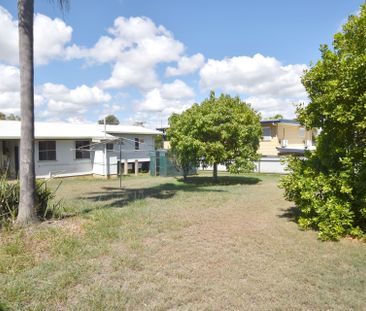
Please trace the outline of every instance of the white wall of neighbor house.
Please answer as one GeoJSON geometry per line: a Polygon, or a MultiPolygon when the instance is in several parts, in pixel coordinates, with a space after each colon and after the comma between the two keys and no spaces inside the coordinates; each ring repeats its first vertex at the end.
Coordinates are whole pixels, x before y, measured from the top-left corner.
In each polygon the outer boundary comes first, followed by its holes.
{"type": "MultiPolygon", "coordinates": [[[[284,163],[283,164],[280,157],[273,156],[275,157],[264,157],[260,158],[260,160],[254,162],[255,165],[254,172],[263,173],[288,174],[287,173],[286,169],[287,165],[284,163]]],[[[227,171],[227,169],[225,165],[218,165],[218,171],[227,171]]],[[[208,166],[204,168],[202,166],[198,169],[203,170],[213,171],[213,167],[212,166],[208,166]]]]}
{"type": "Polygon", "coordinates": [[[255,166],[254,172],[263,173],[268,173],[285,174],[287,173],[286,168],[287,168],[287,164],[282,162],[280,157],[263,157],[258,160],[258,161],[254,162],[255,166]]]}
{"type": "Polygon", "coordinates": [[[93,169],[93,165],[92,164],[94,155],[92,151],[89,159],[77,159],[76,156],[75,144],[76,140],[56,140],[56,160],[40,160],[39,151],[39,141],[46,141],[44,140],[37,140],[35,146],[35,168],[37,177],[45,177],[51,175],[66,175],[70,176],[75,175],[91,174],[93,169]]]}
{"type": "MultiPolygon", "coordinates": [[[[139,168],[142,168],[142,162],[148,162],[150,158],[150,153],[154,148],[154,138],[152,135],[130,134],[112,134],[122,138],[121,153],[121,159],[122,165],[126,159],[129,164],[129,169],[132,169],[133,164],[137,159],[139,162],[139,168]],[[135,149],[135,138],[139,140],[138,149],[135,149]]],[[[111,141],[95,146],[94,151],[93,174],[106,176],[107,175],[116,175],[118,172],[118,163],[120,159],[120,149],[119,140],[111,141]],[[113,149],[111,148],[113,143],[113,149]]]]}

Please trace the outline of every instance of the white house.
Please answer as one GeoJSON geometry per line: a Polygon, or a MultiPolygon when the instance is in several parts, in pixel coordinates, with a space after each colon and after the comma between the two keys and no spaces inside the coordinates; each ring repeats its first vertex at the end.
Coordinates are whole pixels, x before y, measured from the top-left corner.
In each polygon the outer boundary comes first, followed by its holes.
{"type": "MultiPolygon", "coordinates": [[[[35,122],[35,168],[37,177],[44,177],[52,175],[61,176],[68,176],[89,175],[93,174],[106,176],[113,175],[131,168],[137,164],[139,168],[144,168],[148,170],[150,151],[154,150],[154,137],[161,132],[140,126],[110,125],[82,124],[35,122]]],[[[19,164],[20,121],[0,121],[0,171],[7,171],[10,176],[14,177],[18,175],[19,164]]]]}

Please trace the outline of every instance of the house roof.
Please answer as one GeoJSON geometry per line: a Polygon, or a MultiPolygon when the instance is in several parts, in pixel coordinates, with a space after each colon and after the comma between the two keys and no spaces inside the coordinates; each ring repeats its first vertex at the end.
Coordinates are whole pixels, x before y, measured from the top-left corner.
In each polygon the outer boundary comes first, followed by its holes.
{"type": "MultiPolygon", "coordinates": [[[[159,131],[147,128],[140,126],[119,125],[118,125],[106,125],[106,132],[112,134],[145,134],[156,135],[160,135],[163,134],[159,131]]],[[[103,131],[104,133],[104,125],[99,125],[99,129],[103,131]]]]}
{"type": "Polygon", "coordinates": [[[296,120],[292,119],[269,119],[267,120],[262,120],[260,121],[262,125],[273,124],[280,124],[295,125],[297,126],[301,124],[296,120]]]}
{"type": "MultiPolygon", "coordinates": [[[[136,126],[115,126],[107,125],[107,133],[104,133],[104,126],[93,124],[78,124],[66,123],[44,122],[35,122],[35,138],[40,139],[112,139],[115,137],[110,134],[159,134],[159,132],[136,126]]],[[[0,120],[0,139],[20,139],[20,121],[16,121],[0,120]]]]}

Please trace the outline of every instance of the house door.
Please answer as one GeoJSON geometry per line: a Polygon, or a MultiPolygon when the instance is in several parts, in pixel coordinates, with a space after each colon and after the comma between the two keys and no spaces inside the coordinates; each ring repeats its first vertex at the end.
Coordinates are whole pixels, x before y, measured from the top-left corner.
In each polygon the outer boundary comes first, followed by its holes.
{"type": "Polygon", "coordinates": [[[20,147],[16,146],[14,148],[14,156],[15,170],[16,178],[18,177],[19,169],[19,148],[20,147]]]}

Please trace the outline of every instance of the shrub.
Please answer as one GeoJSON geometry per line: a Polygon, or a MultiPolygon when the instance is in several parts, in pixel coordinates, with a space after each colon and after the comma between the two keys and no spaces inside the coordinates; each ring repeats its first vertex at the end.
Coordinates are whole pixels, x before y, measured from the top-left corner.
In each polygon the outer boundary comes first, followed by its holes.
{"type": "Polygon", "coordinates": [[[306,229],[314,229],[319,231],[319,238],[323,240],[337,240],[346,235],[357,237],[365,236],[365,215],[360,214],[362,204],[349,186],[349,185],[340,171],[332,171],[322,172],[320,164],[316,155],[308,155],[308,159],[301,159],[294,157],[288,157],[288,169],[291,171],[289,175],[282,177],[280,187],[285,190],[285,196],[287,200],[293,201],[300,210],[300,214],[297,220],[301,228],[306,229]]]}
{"type": "MultiPolygon", "coordinates": [[[[5,176],[0,176],[0,225],[10,224],[14,222],[17,216],[18,211],[19,199],[19,181],[8,181],[5,176]]],[[[56,205],[53,201],[55,195],[53,191],[47,187],[46,181],[36,181],[36,200],[37,204],[36,209],[37,216],[41,219],[46,219],[54,216],[58,213],[57,209],[59,206],[59,201],[56,205]]]]}

